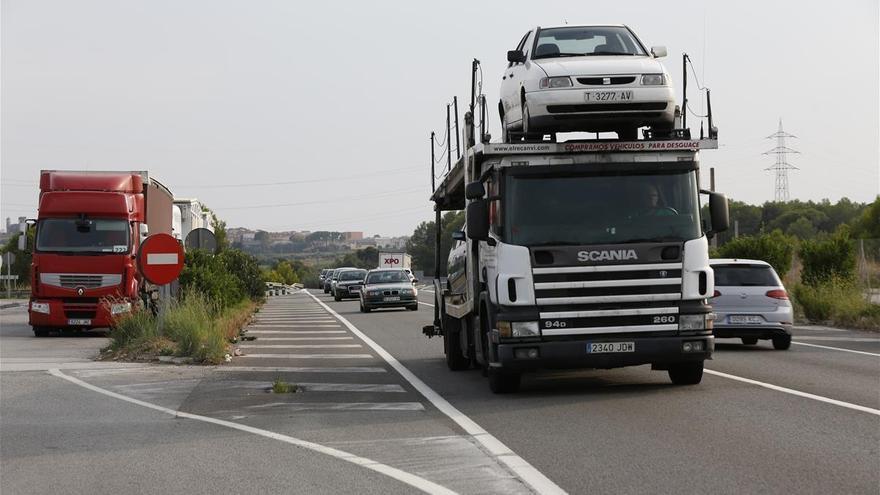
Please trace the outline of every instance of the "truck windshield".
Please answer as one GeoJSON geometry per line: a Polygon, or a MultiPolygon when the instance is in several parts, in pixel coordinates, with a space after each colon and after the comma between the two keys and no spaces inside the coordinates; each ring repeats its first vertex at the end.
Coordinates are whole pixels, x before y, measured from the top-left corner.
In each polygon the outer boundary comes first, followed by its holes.
{"type": "Polygon", "coordinates": [[[549,178],[525,176],[507,176],[502,216],[505,242],[524,246],[610,244],[646,242],[684,241],[701,237],[697,182],[694,170],[651,175],[603,175],[549,178]]]}
{"type": "Polygon", "coordinates": [[[103,219],[44,219],[39,221],[36,239],[36,250],[44,252],[99,253],[125,253],[129,251],[129,223],[125,220],[103,219]]]}

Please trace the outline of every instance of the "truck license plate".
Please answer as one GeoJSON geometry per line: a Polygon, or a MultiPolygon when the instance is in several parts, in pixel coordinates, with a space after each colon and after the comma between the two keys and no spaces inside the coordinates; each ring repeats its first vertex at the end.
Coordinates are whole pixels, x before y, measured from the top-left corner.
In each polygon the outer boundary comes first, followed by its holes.
{"type": "Polygon", "coordinates": [[[634,342],[602,342],[600,343],[589,343],[587,347],[587,353],[611,353],[630,352],[634,352],[634,342]]]}
{"type": "Polygon", "coordinates": [[[68,319],[68,325],[72,326],[83,325],[91,325],[91,320],[89,319],[68,319]]]}
{"type": "Polygon", "coordinates": [[[596,102],[606,102],[629,101],[633,100],[633,91],[591,91],[585,93],[585,102],[589,103],[596,102]]]}
{"type": "Polygon", "coordinates": [[[400,297],[396,296],[392,296],[388,297],[385,297],[382,299],[386,302],[391,302],[400,301],[400,297]]]}
{"type": "Polygon", "coordinates": [[[729,320],[731,324],[759,324],[763,323],[763,317],[756,315],[730,315],[729,320]]]}

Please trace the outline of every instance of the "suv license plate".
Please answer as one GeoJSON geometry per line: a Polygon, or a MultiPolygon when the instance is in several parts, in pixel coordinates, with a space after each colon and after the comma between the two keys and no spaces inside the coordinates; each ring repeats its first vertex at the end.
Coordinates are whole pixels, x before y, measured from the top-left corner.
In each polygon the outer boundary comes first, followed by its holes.
{"type": "Polygon", "coordinates": [[[764,322],[763,317],[756,315],[730,315],[729,320],[731,324],[760,324],[764,322]]]}
{"type": "Polygon", "coordinates": [[[586,103],[599,102],[606,102],[629,101],[633,100],[633,91],[590,91],[585,93],[584,99],[586,103]]]}
{"type": "Polygon", "coordinates": [[[68,325],[74,326],[75,325],[91,325],[91,320],[89,319],[68,319],[68,325]]]}
{"type": "Polygon", "coordinates": [[[384,296],[383,301],[388,302],[400,301],[400,297],[396,296],[393,296],[389,297],[385,297],[384,296]]]}
{"type": "Polygon", "coordinates": [[[600,343],[589,343],[587,347],[587,352],[592,354],[595,353],[611,353],[630,352],[634,352],[634,342],[604,342],[600,343]]]}

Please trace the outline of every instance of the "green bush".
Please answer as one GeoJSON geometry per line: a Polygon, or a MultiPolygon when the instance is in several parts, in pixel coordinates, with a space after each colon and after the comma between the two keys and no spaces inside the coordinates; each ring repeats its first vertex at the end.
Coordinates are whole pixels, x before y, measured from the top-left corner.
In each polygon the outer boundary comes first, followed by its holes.
{"type": "Polygon", "coordinates": [[[832,236],[822,239],[805,241],[801,244],[798,254],[803,264],[802,281],[806,284],[816,286],[837,279],[848,281],[854,280],[856,265],[855,249],[851,242],[848,229],[842,228],[832,236]]]}
{"type": "Polygon", "coordinates": [[[803,311],[806,318],[813,322],[827,322],[833,325],[855,328],[874,329],[880,328],[880,305],[870,303],[861,289],[850,280],[833,277],[815,285],[797,284],[792,293],[795,302],[803,311]]]}
{"type": "Polygon", "coordinates": [[[220,309],[224,309],[246,298],[243,282],[228,270],[220,255],[216,256],[202,250],[194,250],[186,253],[185,266],[179,278],[182,289],[186,292],[196,291],[202,293],[220,309]]]}
{"type": "Polygon", "coordinates": [[[752,236],[741,236],[726,243],[717,249],[717,257],[724,258],[738,258],[760,260],[765,261],[771,265],[781,278],[791,269],[795,239],[784,234],[779,230],[775,230],[771,233],[752,236]]]}
{"type": "Polygon", "coordinates": [[[110,334],[110,349],[117,350],[142,344],[157,337],[159,334],[155,317],[148,311],[135,311],[116,320],[110,334]]]}
{"type": "Polygon", "coordinates": [[[217,256],[228,272],[237,278],[244,293],[252,300],[258,300],[263,297],[265,290],[265,286],[260,268],[256,258],[238,249],[226,249],[217,256]]]}

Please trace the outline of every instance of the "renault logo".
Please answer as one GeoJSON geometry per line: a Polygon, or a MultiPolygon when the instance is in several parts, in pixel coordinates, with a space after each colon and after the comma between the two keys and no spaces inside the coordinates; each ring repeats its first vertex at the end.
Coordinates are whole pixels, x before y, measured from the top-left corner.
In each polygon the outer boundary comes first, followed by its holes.
{"type": "Polygon", "coordinates": [[[85,289],[84,287],[77,287],[76,290],[77,295],[79,296],[83,296],[85,289]]]}

